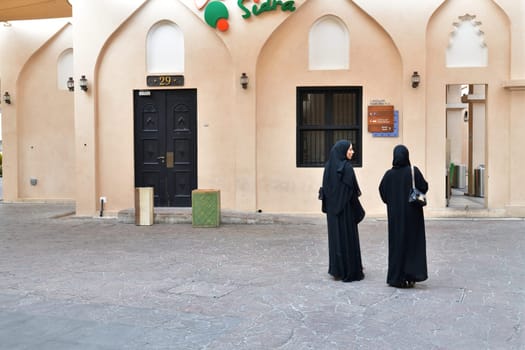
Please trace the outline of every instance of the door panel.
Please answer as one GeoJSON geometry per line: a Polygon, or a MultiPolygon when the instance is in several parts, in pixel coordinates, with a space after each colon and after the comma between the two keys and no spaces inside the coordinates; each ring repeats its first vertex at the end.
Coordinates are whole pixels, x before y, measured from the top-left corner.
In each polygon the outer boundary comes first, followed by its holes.
{"type": "Polygon", "coordinates": [[[170,195],[170,201],[174,203],[174,206],[191,206],[191,191],[197,187],[196,176],[196,95],[194,90],[174,90],[168,92],[166,97],[168,114],[167,121],[167,152],[173,152],[173,167],[168,169],[168,191],[170,195]]]}
{"type": "Polygon", "coordinates": [[[151,91],[134,91],[135,113],[135,187],[150,186],[154,188],[154,206],[191,207],[191,191],[197,187],[196,150],[196,90],[151,90],[151,91]]]}
{"type": "Polygon", "coordinates": [[[165,107],[160,98],[154,94],[143,96],[139,96],[137,91],[135,91],[135,110],[134,114],[135,125],[134,129],[135,137],[135,187],[154,187],[154,205],[157,206],[165,201],[165,181],[162,181],[163,177],[162,161],[159,159],[165,146],[165,138],[163,138],[161,130],[165,129],[165,118],[161,117],[165,114],[165,107]]]}

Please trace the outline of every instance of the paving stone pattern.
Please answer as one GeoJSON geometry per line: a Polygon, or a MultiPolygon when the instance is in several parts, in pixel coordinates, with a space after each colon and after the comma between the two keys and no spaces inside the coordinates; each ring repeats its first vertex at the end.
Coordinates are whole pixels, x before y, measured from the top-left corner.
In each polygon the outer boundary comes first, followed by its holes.
{"type": "Polygon", "coordinates": [[[189,224],[162,224],[143,226],[121,223],[114,219],[79,218],[64,215],[74,209],[67,205],[0,203],[0,349],[229,349],[525,349],[524,327],[525,297],[525,220],[430,220],[426,221],[429,279],[412,289],[394,289],[385,284],[387,255],[386,224],[385,219],[367,219],[359,226],[365,279],[359,282],[345,283],[332,280],[327,273],[327,244],[326,225],[323,218],[303,220],[299,217],[276,224],[224,224],[217,228],[194,228],[189,224]]]}

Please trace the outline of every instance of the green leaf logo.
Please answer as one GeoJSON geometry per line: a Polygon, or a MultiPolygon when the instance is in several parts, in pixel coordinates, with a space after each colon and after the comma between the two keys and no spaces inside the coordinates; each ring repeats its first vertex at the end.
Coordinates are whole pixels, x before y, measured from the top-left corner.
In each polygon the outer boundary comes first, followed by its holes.
{"type": "Polygon", "coordinates": [[[207,24],[212,27],[224,32],[229,29],[229,24],[228,20],[229,16],[229,12],[226,6],[221,2],[217,0],[210,1],[208,0],[195,0],[196,7],[200,10],[204,8],[204,18],[207,24]]]}

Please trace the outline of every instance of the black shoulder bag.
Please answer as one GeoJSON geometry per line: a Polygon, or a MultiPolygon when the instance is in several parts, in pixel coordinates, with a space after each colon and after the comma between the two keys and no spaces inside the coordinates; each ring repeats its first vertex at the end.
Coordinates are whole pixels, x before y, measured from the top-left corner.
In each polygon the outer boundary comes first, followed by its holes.
{"type": "Polygon", "coordinates": [[[427,202],[426,197],[426,195],[424,194],[419,190],[415,187],[415,184],[414,169],[412,165],[411,168],[412,188],[408,200],[410,204],[416,205],[422,207],[426,206],[427,202]]]}

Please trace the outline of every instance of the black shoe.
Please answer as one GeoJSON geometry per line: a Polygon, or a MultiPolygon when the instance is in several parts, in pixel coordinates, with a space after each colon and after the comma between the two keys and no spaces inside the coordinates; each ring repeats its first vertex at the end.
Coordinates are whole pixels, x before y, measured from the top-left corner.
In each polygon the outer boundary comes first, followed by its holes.
{"type": "Polygon", "coordinates": [[[405,289],[407,288],[411,288],[408,283],[409,282],[404,281],[399,284],[389,284],[389,286],[397,288],[405,289]]]}

